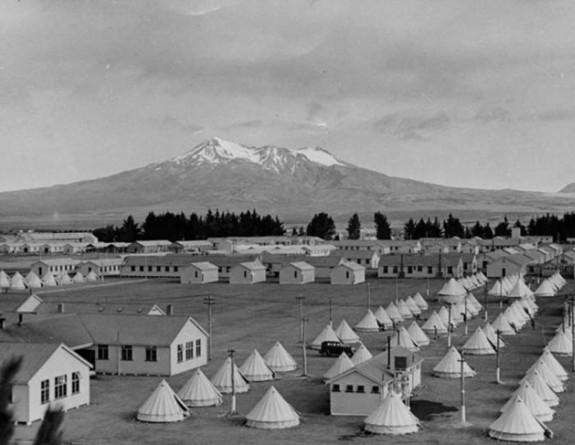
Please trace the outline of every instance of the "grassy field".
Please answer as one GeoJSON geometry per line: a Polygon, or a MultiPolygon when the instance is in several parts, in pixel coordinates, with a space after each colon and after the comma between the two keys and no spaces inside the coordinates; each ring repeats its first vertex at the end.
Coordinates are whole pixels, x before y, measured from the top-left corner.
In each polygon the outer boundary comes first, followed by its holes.
{"type": "MultiPolygon", "coordinates": [[[[308,377],[301,377],[301,368],[272,382],[279,391],[302,415],[302,425],[290,430],[264,431],[242,427],[243,418],[262,396],[271,383],[254,383],[249,393],[237,396],[238,417],[225,417],[230,407],[230,397],[225,395],[223,406],[193,410],[191,419],[175,424],[141,424],[134,420],[137,410],[160,380],[156,377],[100,376],[92,380],[92,405],[66,413],[65,439],[88,444],[218,444],[227,442],[241,444],[329,444],[339,441],[362,443],[471,444],[490,443],[485,431],[514,389],[518,381],[538,356],[560,321],[562,299],[540,301],[541,311],[534,330],[528,325],[519,335],[505,338],[508,345],[502,358],[502,385],[495,384],[495,357],[467,357],[468,362],[477,372],[477,376],[466,380],[467,418],[471,426],[459,428],[460,381],[431,377],[431,371],[446,351],[446,339],[442,338],[422,349],[424,391],[413,401],[412,408],[422,421],[421,433],[404,437],[366,436],[362,434],[363,417],[334,417],[329,415],[329,391],[320,378],[336,359],[320,357],[315,351],[308,351],[308,377]]],[[[311,341],[329,320],[328,298],[332,299],[334,326],[344,317],[353,327],[366,313],[367,289],[365,285],[351,287],[314,284],[302,286],[281,286],[270,283],[244,286],[224,284],[200,285],[185,285],[164,281],[131,282],[110,286],[112,279],[104,286],[77,287],[71,291],[40,294],[45,300],[56,302],[117,303],[128,304],[156,303],[163,307],[172,303],[176,315],[190,315],[207,328],[207,308],[202,302],[204,294],[212,294],[217,301],[213,309],[213,360],[203,369],[209,377],[220,367],[230,348],[235,348],[239,364],[256,348],[263,354],[279,339],[300,363],[302,363],[297,296],[304,296],[304,314],[309,317],[307,341],[311,341]]],[[[386,305],[398,295],[402,298],[419,291],[425,295],[425,280],[370,280],[371,306],[386,305]]],[[[556,433],[552,443],[570,444],[575,430],[571,417],[575,402],[571,378],[566,393],[559,394],[561,401],[554,420],[547,425],[556,433]]],[[[375,354],[383,350],[389,333],[362,334],[365,345],[375,354]]],[[[167,379],[176,392],[192,374],[186,373],[167,379]]],[[[38,425],[37,421],[32,427],[17,427],[17,438],[32,438],[38,425]]],[[[459,326],[452,341],[457,346],[464,342],[463,326],[459,326]]],[[[489,301],[489,318],[492,322],[499,311],[497,302],[489,301]]],[[[430,290],[433,295],[442,285],[441,280],[430,281],[430,290]]],[[[481,316],[470,321],[469,334],[483,321],[481,316]]],[[[566,368],[571,371],[570,360],[560,359],[566,368]]],[[[475,294],[483,303],[483,290],[475,294]]],[[[573,282],[564,291],[574,290],[573,282]]]]}

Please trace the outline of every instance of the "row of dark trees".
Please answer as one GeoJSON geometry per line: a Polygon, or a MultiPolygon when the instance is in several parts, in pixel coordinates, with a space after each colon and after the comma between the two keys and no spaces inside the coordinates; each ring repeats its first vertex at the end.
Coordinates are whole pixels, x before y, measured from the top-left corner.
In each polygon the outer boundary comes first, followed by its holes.
{"type": "MultiPolygon", "coordinates": [[[[261,216],[255,210],[242,212],[238,215],[234,213],[208,210],[205,215],[192,214],[188,217],[183,213],[176,214],[169,212],[157,214],[150,212],[142,224],[138,224],[130,214],[119,227],[111,225],[95,230],[94,234],[103,242],[132,242],[137,239],[197,240],[212,237],[243,236],[279,236],[285,233],[283,222],[270,215],[261,216]]],[[[565,214],[561,217],[549,214],[532,218],[526,226],[518,220],[512,225],[506,217],[492,228],[489,222],[483,224],[478,221],[473,226],[466,226],[457,218],[451,214],[441,224],[437,218],[417,221],[411,218],[404,224],[404,238],[414,240],[426,237],[443,238],[459,237],[464,238],[480,237],[484,239],[490,239],[496,236],[510,236],[512,227],[519,228],[522,236],[553,236],[554,241],[563,242],[566,238],[575,237],[575,212],[565,214]]],[[[333,218],[324,211],[314,215],[307,227],[293,228],[291,235],[316,236],[329,241],[336,237],[336,228],[333,218]]],[[[378,211],[374,215],[377,239],[391,239],[391,228],[386,215],[378,211]]],[[[349,218],[346,230],[349,239],[360,239],[361,222],[356,212],[349,218]]]]}
{"type": "Polygon", "coordinates": [[[468,239],[477,236],[487,240],[497,236],[510,236],[513,228],[519,228],[522,236],[552,236],[555,242],[563,242],[568,238],[575,237],[575,212],[565,213],[562,217],[549,214],[532,218],[526,226],[519,220],[512,224],[508,220],[507,216],[492,228],[488,222],[484,224],[478,221],[472,226],[464,226],[459,219],[450,214],[447,219],[441,225],[436,217],[433,222],[428,218],[425,222],[423,218],[416,222],[410,218],[404,225],[404,238],[409,239],[419,239],[425,237],[440,237],[449,238],[455,236],[468,239]]]}
{"type": "Polygon", "coordinates": [[[243,212],[238,215],[234,213],[209,210],[204,216],[193,213],[188,217],[183,213],[176,214],[169,212],[158,214],[150,212],[140,226],[131,215],[126,218],[120,227],[109,225],[103,228],[97,229],[93,232],[101,242],[132,242],[138,239],[150,240],[155,239],[167,239],[171,241],[182,240],[199,240],[212,237],[247,236],[274,236],[283,235],[285,231],[282,221],[269,215],[259,215],[255,210],[243,212]]]}

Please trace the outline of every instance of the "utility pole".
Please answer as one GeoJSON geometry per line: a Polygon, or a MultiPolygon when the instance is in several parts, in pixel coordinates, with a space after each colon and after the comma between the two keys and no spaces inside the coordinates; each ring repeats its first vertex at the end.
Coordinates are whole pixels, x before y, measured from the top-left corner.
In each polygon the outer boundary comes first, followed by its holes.
{"type": "Polygon", "coordinates": [[[371,308],[371,301],[370,288],[370,284],[369,282],[366,284],[367,288],[367,299],[368,303],[367,305],[369,311],[371,308]]]}
{"type": "Polygon", "coordinates": [[[447,340],[447,347],[450,348],[451,346],[451,330],[452,310],[452,306],[453,306],[450,302],[448,305],[449,309],[448,314],[448,322],[447,331],[448,335],[447,340]]]}
{"type": "Polygon", "coordinates": [[[302,344],[303,366],[303,376],[307,376],[307,358],[306,337],[306,325],[309,319],[308,317],[304,317],[302,318],[303,330],[303,340],[302,344]]]}
{"type": "Polygon", "coordinates": [[[496,352],[497,353],[496,358],[496,384],[500,384],[504,383],[500,380],[500,355],[501,347],[500,332],[502,332],[498,329],[499,330],[496,330],[497,341],[497,345],[496,352]]]}
{"type": "Polygon", "coordinates": [[[464,424],[466,423],[466,416],[465,395],[465,388],[464,383],[465,379],[464,372],[464,366],[465,362],[464,357],[464,353],[462,349],[461,353],[461,357],[460,361],[461,365],[460,371],[461,373],[461,423],[464,424]]]}
{"type": "Polygon", "coordinates": [[[236,403],[235,380],[235,362],[234,364],[235,350],[233,349],[228,350],[229,356],[231,360],[230,362],[231,366],[231,385],[232,389],[231,396],[231,410],[228,414],[229,416],[237,414],[236,407],[236,403]]]}
{"type": "Polygon", "coordinates": [[[488,294],[487,285],[485,285],[484,288],[484,321],[488,322],[488,302],[487,298],[488,294]]]}
{"type": "Polygon", "coordinates": [[[299,305],[299,309],[300,329],[300,342],[304,342],[303,321],[303,300],[306,298],[300,294],[299,296],[295,297],[297,301],[298,299],[299,305]]]}
{"type": "Polygon", "coordinates": [[[329,309],[329,325],[333,327],[332,307],[332,298],[330,297],[328,297],[329,309]]]}
{"type": "Polygon", "coordinates": [[[215,303],[214,297],[210,295],[203,297],[203,304],[206,304],[208,307],[208,361],[212,361],[212,307],[215,303]]]}
{"type": "Polygon", "coordinates": [[[466,294],[464,298],[464,312],[465,310],[464,319],[464,335],[467,336],[468,334],[468,319],[467,321],[468,315],[468,305],[467,307],[468,294],[466,294]]]}
{"type": "Polygon", "coordinates": [[[572,294],[571,299],[571,307],[570,311],[571,321],[571,330],[572,350],[572,372],[575,372],[575,304],[574,297],[572,294]]]}

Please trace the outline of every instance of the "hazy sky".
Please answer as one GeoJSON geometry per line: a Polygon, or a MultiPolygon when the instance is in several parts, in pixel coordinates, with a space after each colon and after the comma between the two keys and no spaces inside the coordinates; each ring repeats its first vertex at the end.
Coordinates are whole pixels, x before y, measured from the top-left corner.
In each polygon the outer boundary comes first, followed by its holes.
{"type": "Polygon", "coordinates": [[[317,0],[313,1],[231,0],[0,0],[0,191],[51,185],[107,175],[171,157],[214,135],[252,145],[323,146],[345,161],[393,175],[456,186],[556,191],[575,179],[575,2],[571,0],[317,0]]]}

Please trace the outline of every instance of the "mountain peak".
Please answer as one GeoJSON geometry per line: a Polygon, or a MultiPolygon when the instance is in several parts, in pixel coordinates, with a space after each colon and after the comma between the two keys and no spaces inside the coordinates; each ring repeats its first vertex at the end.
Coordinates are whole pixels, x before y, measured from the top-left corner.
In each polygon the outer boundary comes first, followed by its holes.
{"type": "Polygon", "coordinates": [[[171,164],[191,166],[202,166],[206,167],[227,164],[233,162],[246,162],[260,165],[263,169],[279,172],[287,171],[293,174],[296,169],[303,164],[312,164],[323,167],[344,166],[345,164],[328,151],[319,147],[294,149],[273,146],[253,147],[216,137],[199,144],[187,152],[166,161],[171,164]]]}

